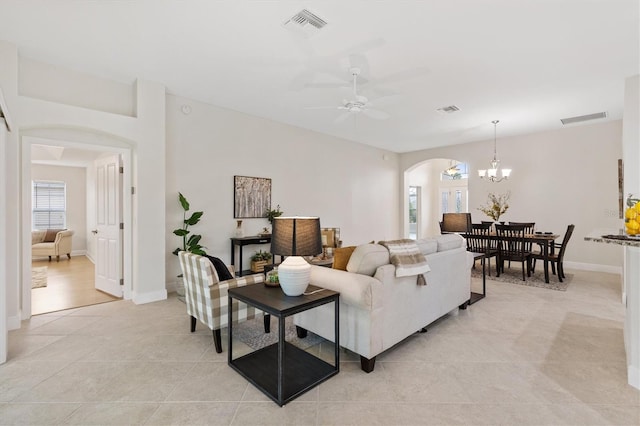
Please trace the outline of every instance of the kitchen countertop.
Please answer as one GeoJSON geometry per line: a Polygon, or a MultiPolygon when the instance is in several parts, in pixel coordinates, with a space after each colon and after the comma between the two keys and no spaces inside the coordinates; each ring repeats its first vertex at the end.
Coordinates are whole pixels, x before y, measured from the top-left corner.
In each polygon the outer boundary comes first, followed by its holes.
{"type": "Polygon", "coordinates": [[[627,246],[640,247],[640,236],[632,236],[621,234],[619,234],[619,230],[615,229],[595,229],[586,236],[584,238],[585,241],[591,241],[601,243],[622,245],[623,246],[627,246]]]}

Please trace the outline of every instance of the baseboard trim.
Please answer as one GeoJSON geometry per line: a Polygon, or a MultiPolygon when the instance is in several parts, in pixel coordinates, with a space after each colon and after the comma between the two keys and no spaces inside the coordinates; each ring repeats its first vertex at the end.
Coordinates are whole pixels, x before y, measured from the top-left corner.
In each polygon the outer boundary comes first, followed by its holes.
{"type": "Polygon", "coordinates": [[[133,294],[132,301],[136,304],[143,304],[150,303],[158,301],[167,300],[167,290],[163,288],[163,290],[151,292],[142,293],[138,293],[134,292],[133,294]]]}
{"type": "Polygon", "coordinates": [[[72,257],[77,256],[86,256],[87,251],[85,250],[72,250],[71,255],[72,257]]]}
{"type": "Polygon", "coordinates": [[[622,275],[622,266],[605,265],[599,264],[595,264],[576,262],[564,261],[563,264],[566,269],[572,269],[589,271],[610,273],[622,275]]]}
{"type": "Polygon", "coordinates": [[[637,389],[640,389],[640,369],[634,366],[629,365],[631,366],[628,366],[628,384],[632,386],[637,389]]]}

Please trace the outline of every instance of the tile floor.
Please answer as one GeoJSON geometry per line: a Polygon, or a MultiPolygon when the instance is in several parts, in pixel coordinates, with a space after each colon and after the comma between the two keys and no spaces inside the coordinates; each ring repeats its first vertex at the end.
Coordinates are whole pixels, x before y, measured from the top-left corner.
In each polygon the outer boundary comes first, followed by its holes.
{"type": "MultiPolygon", "coordinates": [[[[256,425],[261,424],[327,425],[331,424],[392,425],[436,424],[441,425],[640,425],[640,392],[627,384],[623,332],[624,309],[620,302],[620,276],[582,271],[566,271],[576,274],[567,292],[562,292],[488,281],[488,297],[456,315],[449,315],[432,325],[426,334],[416,334],[378,357],[374,373],[366,374],[359,369],[359,358],[348,352],[341,353],[341,373],[281,409],[226,365],[227,351],[216,355],[210,332],[202,325],[191,335],[184,305],[176,299],[137,306],[125,300],[37,316],[9,335],[9,361],[0,367],[0,424],[143,424],[147,425],[186,424],[256,425]]],[[[312,349],[326,357],[333,350],[327,342],[312,349]]]]}

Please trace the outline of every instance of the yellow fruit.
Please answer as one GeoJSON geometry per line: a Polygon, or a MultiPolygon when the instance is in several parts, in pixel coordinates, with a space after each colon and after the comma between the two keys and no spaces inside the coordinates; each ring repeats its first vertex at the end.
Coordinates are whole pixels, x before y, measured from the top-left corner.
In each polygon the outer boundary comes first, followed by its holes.
{"type": "Polygon", "coordinates": [[[625,218],[628,219],[636,219],[636,218],[638,215],[634,207],[630,207],[626,209],[625,214],[625,218]]]}
{"type": "Polygon", "coordinates": [[[637,214],[640,214],[640,202],[637,202],[634,207],[635,210],[637,214]]]}
{"type": "Polygon", "coordinates": [[[640,223],[639,223],[635,220],[629,220],[626,224],[626,229],[628,234],[631,235],[635,235],[639,233],[640,231],[640,223]]]}

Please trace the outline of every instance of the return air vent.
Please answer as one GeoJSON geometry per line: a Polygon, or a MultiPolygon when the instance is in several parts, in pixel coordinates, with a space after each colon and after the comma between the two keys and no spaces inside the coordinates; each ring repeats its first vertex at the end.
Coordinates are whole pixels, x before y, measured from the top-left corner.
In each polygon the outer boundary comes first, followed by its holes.
{"type": "Polygon", "coordinates": [[[561,119],[561,121],[564,125],[593,120],[597,119],[606,118],[608,113],[604,112],[600,112],[598,113],[597,113],[574,117],[561,119]]]}
{"type": "Polygon", "coordinates": [[[442,107],[437,109],[436,111],[443,114],[449,114],[454,113],[460,110],[457,106],[453,105],[449,105],[451,106],[442,107]]]}
{"type": "Polygon", "coordinates": [[[307,9],[303,9],[288,20],[282,25],[288,29],[301,34],[307,37],[309,37],[315,34],[328,23],[308,10],[307,9]]]}

